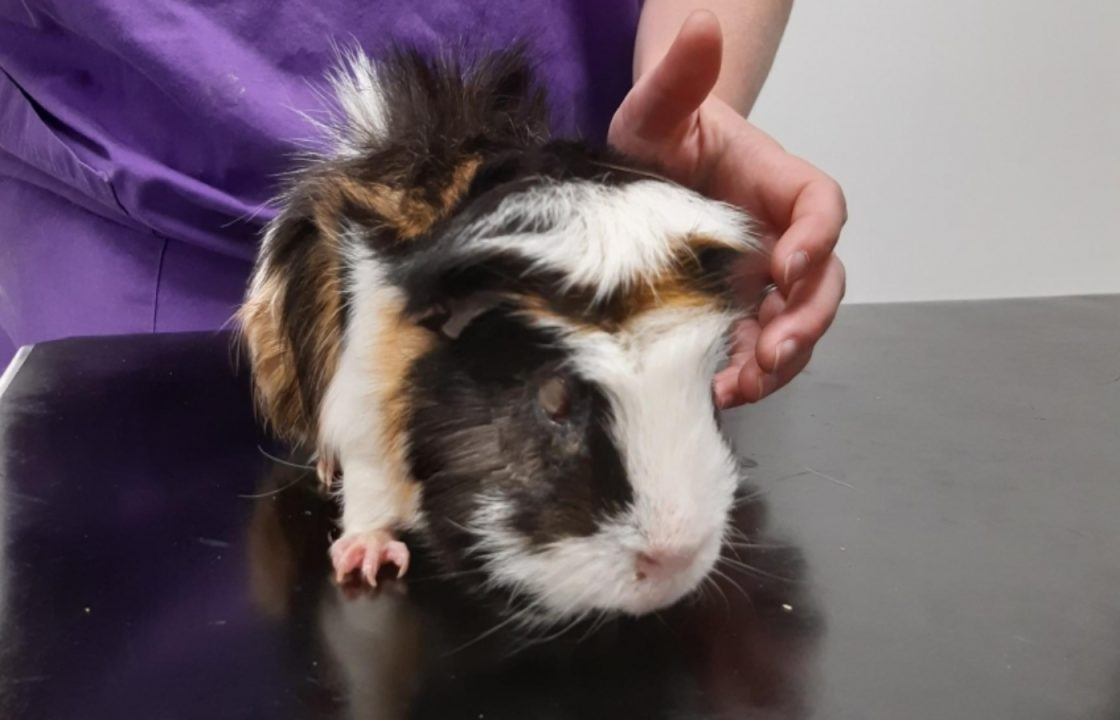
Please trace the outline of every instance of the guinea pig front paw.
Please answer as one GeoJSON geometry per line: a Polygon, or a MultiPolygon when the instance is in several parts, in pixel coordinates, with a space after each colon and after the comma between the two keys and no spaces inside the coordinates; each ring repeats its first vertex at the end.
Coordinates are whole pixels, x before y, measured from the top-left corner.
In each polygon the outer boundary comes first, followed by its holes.
{"type": "Polygon", "coordinates": [[[382,566],[388,564],[396,565],[397,570],[396,577],[400,578],[407,572],[410,556],[407,546],[396,538],[388,530],[376,530],[357,533],[347,533],[333,543],[330,549],[330,554],[337,584],[344,584],[351,574],[356,573],[371,587],[377,587],[377,575],[382,566]]]}

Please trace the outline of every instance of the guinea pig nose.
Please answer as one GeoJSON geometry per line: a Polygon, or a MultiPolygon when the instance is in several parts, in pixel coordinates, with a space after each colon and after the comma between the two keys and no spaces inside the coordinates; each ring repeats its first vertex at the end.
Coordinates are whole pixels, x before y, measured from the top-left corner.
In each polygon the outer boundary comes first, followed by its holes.
{"type": "Polygon", "coordinates": [[[661,547],[652,547],[635,555],[635,567],[637,579],[642,580],[652,577],[665,577],[687,569],[695,559],[701,546],[695,546],[661,547]]]}

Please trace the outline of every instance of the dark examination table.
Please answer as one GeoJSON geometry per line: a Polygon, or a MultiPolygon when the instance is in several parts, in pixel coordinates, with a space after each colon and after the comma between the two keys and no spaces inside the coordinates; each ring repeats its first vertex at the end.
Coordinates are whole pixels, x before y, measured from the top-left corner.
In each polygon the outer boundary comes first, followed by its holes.
{"type": "Polygon", "coordinates": [[[827,720],[1120,719],[1120,296],[997,302],[846,307],[805,375],[773,399],[727,415],[727,425],[754,476],[735,521],[750,541],[706,595],[656,616],[577,628],[553,638],[508,636],[487,611],[420,561],[404,583],[389,583],[379,595],[349,597],[329,582],[325,552],[332,511],[302,471],[267,457],[282,452],[256,431],[244,377],[231,371],[228,336],[200,334],[69,340],[36,346],[17,357],[0,402],[0,717],[20,720],[374,718],[821,718],[827,720]]]}

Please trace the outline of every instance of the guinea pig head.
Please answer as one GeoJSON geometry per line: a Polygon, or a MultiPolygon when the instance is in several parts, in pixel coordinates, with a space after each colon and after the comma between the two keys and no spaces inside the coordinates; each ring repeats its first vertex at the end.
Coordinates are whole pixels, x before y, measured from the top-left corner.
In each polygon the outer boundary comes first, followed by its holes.
{"type": "Polygon", "coordinates": [[[629,175],[623,183],[586,179],[520,181],[473,198],[433,239],[430,246],[400,266],[397,279],[410,299],[409,311],[440,338],[412,367],[409,379],[408,447],[412,475],[420,482],[429,543],[451,569],[477,572],[485,584],[521,599],[527,616],[555,621],[598,612],[646,613],[671,604],[696,589],[718,559],[734,495],[741,468],[720,428],[711,392],[713,375],[725,360],[730,329],[750,309],[741,287],[732,287],[737,268],[760,257],[745,217],[736,210],[659,179],[629,175]]]}

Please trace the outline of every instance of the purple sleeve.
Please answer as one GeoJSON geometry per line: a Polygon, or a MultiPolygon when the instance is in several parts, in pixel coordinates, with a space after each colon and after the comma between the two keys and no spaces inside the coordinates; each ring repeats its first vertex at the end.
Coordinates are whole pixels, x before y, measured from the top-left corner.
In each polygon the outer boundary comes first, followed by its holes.
{"type": "Polygon", "coordinates": [[[359,44],[375,55],[393,41],[433,49],[465,41],[492,48],[525,39],[553,95],[555,131],[602,140],[612,111],[629,86],[639,0],[530,3],[519,0],[410,2],[335,0],[318,3],[252,0],[206,4],[177,0],[154,3],[137,0],[0,0],[0,273],[0,348],[68,335],[212,328],[226,321],[239,297],[260,228],[273,212],[268,203],[280,174],[302,143],[313,142],[313,129],[302,115],[322,107],[314,86],[334,59],[332,45],[359,44]]]}

